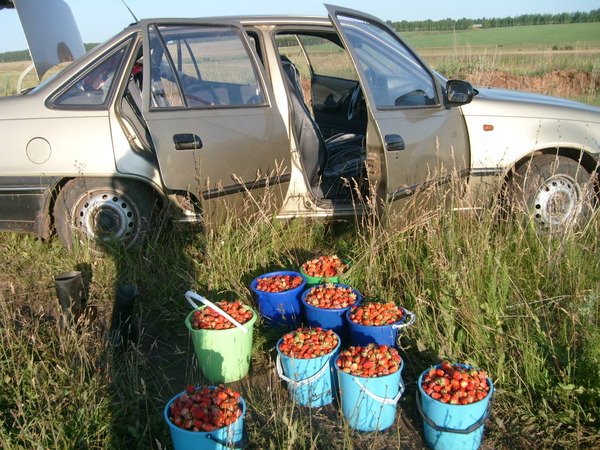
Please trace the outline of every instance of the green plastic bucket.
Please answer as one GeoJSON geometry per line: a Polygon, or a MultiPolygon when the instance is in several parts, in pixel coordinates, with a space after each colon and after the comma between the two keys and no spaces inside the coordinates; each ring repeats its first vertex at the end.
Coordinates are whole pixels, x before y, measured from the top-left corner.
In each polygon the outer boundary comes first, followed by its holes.
{"type": "MultiPolygon", "coordinates": [[[[490,390],[487,396],[480,401],[465,405],[459,405],[443,403],[430,397],[423,389],[422,384],[423,377],[431,368],[421,373],[418,382],[417,407],[423,419],[424,435],[428,447],[437,450],[449,450],[456,449],[475,450],[479,448],[483,437],[484,425],[491,413],[494,388],[491,378],[487,379],[490,390]]],[[[472,368],[471,366],[461,365],[465,368],[472,368]]],[[[440,368],[439,364],[433,368],[440,368]]]]}
{"type": "MultiPolygon", "coordinates": [[[[217,330],[193,329],[191,325],[191,319],[195,310],[189,313],[184,321],[190,332],[200,370],[205,378],[216,384],[232,382],[243,378],[249,370],[252,348],[253,326],[257,318],[257,312],[248,307],[253,313],[252,318],[245,324],[228,329],[217,330]]],[[[186,299],[195,307],[190,297],[206,303],[211,303],[205,299],[192,292],[186,292],[186,299]]],[[[209,307],[208,305],[194,308],[199,309],[209,307]]]]}
{"type": "MultiPolygon", "coordinates": [[[[304,271],[302,265],[300,265],[299,271],[302,276],[306,279],[306,288],[313,287],[320,284],[331,283],[338,284],[343,282],[343,280],[347,278],[349,268],[347,271],[340,275],[332,277],[315,277],[307,275],[304,271]]],[[[341,260],[347,265],[352,266],[349,262],[345,260],[341,260]]]]}

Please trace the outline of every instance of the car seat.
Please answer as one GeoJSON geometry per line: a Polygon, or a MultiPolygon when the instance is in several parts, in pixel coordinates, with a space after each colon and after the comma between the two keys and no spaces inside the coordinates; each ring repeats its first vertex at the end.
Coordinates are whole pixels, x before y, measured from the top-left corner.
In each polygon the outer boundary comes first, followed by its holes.
{"type": "Polygon", "coordinates": [[[302,87],[300,75],[294,64],[286,56],[281,56],[282,66],[285,74],[284,81],[289,92],[293,117],[292,124],[306,177],[312,191],[317,198],[338,199],[349,198],[352,192],[351,179],[355,179],[358,183],[366,178],[365,164],[366,156],[364,141],[364,136],[348,133],[333,136],[326,141],[323,137],[318,126],[303,99],[302,87]]]}

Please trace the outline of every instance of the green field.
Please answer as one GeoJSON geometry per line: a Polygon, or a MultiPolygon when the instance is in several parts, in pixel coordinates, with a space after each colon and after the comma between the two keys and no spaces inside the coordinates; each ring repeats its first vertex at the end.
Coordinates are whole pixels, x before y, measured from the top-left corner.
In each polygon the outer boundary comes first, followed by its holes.
{"type": "Polygon", "coordinates": [[[554,46],[565,48],[570,45],[574,50],[600,49],[600,23],[580,23],[578,24],[565,24],[476,29],[464,31],[426,32],[406,32],[401,34],[412,46],[418,49],[427,49],[445,47],[505,47],[514,50],[539,50],[550,49],[554,46]]]}

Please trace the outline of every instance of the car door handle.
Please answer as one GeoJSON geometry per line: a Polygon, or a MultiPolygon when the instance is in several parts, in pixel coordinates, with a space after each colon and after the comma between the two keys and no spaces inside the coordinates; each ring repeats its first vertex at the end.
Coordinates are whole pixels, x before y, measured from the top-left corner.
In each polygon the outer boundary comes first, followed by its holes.
{"type": "Polygon", "coordinates": [[[173,140],[175,145],[175,150],[190,150],[201,149],[203,145],[201,139],[196,135],[192,133],[181,133],[173,136],[173,140]]]}
{"type": "Polygon", "coordinates": [[[405,144],[403,139],[400,135],[394,134],[390,134],[385,136],[386,151],[397,151],[405,149],[405,144]]]}

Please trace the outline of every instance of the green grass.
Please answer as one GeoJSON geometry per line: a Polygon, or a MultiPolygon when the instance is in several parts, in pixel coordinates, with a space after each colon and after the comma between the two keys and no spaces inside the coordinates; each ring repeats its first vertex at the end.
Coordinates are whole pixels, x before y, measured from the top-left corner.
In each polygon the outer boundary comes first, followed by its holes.
{"type": "Polygon", "coordinates": [[[570,46],[578,50],[591,48],[596,49],[600,48],[600,28],[598,23],[580,23],[576,24],[562,24],[497,28],[477,29],[453,32],[449,31],[429,32],[401,32],[402,37],[408,41],[412,46],[418,49],[424,49],[434,47],[476,47],[483,46],[494,47],[498,46],[516,49],[548,49],[555,45],[561,47],[570,46]]]}
{"type": "Polygon", "coordinates": [[[0,440],[6,448],[169,448],[168,429],[161,416],[164,404],[187,384],[204,383],[183,321],[190,309],[182,296],[189,288],[213,300],[238,299],[257,307],[248,286],[254,277],[274,269],[296,269],[307,257],[333,252],[354,262],[349,283],[370,300],[391,300],[417,313],[417,321],[403,337],[404,379],[407,385],[394,426],[382,433],[359,433],[346,426],[335,404],[316,411],[293,405],[274,372],[274,344],[281,334],[260,322],[256,325],[250,375],[234,385],[248,402],[247,424],[252,448],[383,448],[387,445],[418,446],[421,426],[415,407],[416,379],[423,370],[443,359],[470,363],[489,371],[497,389],[493,418],[486,426],[485,444],[490,448],[572,448],[597,446],[600,411],[600,334],[599,330],[600,254],[597,238],[600,226],[597,216],[586,230],[561,236],[541,235],[519,221],[503,220],[491,209],[477,216],[449,214],[435,217],[425,225],[396,229],[376,225],[376,220],[360,224],[298,220],[274,222],[263,220],[204,233],[188,229],[172,230],[151,240],[146,247],[128,253],[116,252],[99,258],[83,247],[68,255],[55,239],[45,244],[28,235],[0,233],[0,324],[0,440]],[[72,329],[61,329],[56,323],[59,309],[53,286],[53,275],[76,268],[92,276],[88,304],[96,309],[97,318],[72,329]],[[116,284],[134,284],[140,293],[135,312],[142,332],[139,344],[122,353],[108,345],[108,328],[116,284]]]}

